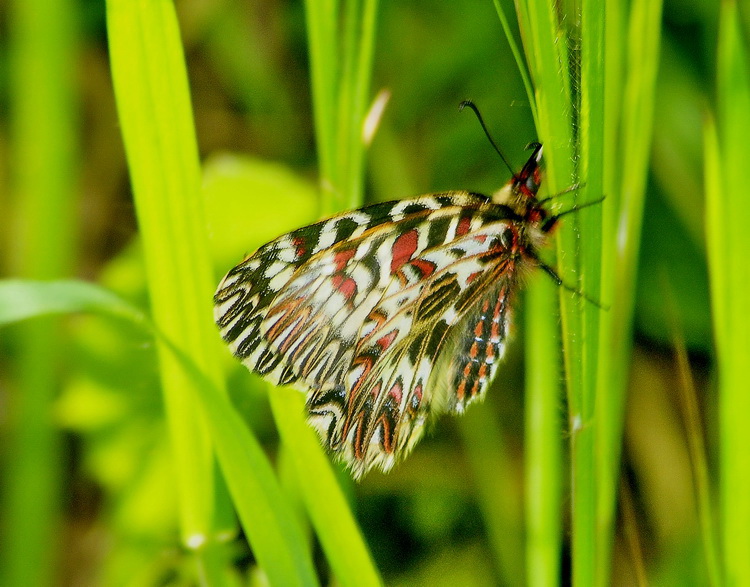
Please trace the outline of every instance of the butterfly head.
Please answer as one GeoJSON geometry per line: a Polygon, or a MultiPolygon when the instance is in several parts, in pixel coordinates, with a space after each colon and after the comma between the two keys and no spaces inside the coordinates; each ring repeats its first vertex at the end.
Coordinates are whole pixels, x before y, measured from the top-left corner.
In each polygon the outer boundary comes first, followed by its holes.
{"type": "Polygon", "coordinates": [[[541,228],[543,232],[549,232],[546,221],[549,215],[548,211],[543,207],[536,197],[541,185],[542,177],[541,169],[542,145],[538,143],[532,143],[529,147],[533,150],[531,155],[519,173],[515,174],[507,184],[493,196],[493,201],[497,204],[502,204],[509,207],[529,225],[541,228]]]}

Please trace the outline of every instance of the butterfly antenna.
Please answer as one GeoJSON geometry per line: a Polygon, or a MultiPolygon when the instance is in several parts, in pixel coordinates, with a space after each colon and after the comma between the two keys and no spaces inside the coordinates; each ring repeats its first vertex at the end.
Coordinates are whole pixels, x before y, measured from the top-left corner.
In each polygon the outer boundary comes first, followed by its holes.
{"type": "Polygon", "coordinates": [[[459,111],[463,111],[464,107],[469,107],[475,114],[487,138],[499,156],[511,172],[514,177],[516,175],[513,169],[493,139],[489,131],[477,106],[470,100],[465,100],[460,103],[459,107],[459,111]]]}

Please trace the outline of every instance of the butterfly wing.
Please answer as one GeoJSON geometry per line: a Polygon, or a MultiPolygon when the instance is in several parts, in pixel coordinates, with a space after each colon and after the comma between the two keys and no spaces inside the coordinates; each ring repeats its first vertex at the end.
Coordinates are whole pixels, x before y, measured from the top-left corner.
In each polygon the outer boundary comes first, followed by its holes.
{"type": "Polygon", "coordinates": [[[293,384],[308,392],[307,403],[310,419],[329,449],[347,462],[356,476],[377,465],[386,470],[415,444],[430,413],[462,407],[487,387],[504,338],[508,291],[515,275],[514,239],[519,237],[519,220],[508,207],[491,204],[486,197],[461,191],[371,206],[306,227],[270,242],[228,273],[215,295],[217,322],[230,348],[248,367],[276,384],[293,384]],[[443,376],[435,374],[435,361],[446,347],[456,352],[456,359],[445,364],[443,376]],[[477,364],[483,356],[487,369],[477,364]]]}
{"type": "Polygon", "coordinates": [[[506,248],[493,239],[508,227],[507,220],[486,225],[449,244],[431,249],[409,262],[424,267],[434,262],[435,273],[414,283],[402,282],[374,308],[365,324],[344,387],[331,395],[326,388],[310,394],[308,404],[312,421],[331,449],[339,453],[350,466],[355,478],[375,466],[387,471],[400,458],[407,455],[420,438],[429,417],[447,411],[462,412],[469,403],[480,398],[495,375],[497,362],[502,357],[509,315],[509,295],[518,276],[517,265],[506,248]]]}

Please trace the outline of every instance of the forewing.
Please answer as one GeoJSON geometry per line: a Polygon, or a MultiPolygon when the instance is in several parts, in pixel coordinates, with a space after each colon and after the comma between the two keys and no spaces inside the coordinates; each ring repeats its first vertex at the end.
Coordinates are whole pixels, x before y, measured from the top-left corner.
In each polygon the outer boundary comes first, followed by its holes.
{"type": "Polygon", "coordinates": [[[390,282],[389,239],[394,240],[394,227],[414,227],[439,212],[444,219],[437,219],[437,226],[442,226],[463,209],[470,211],[486,203],[486,198],[462,192],[373,205],[302,228],[280,237],[263,246],[227,274],[215,294],[215,319],[225,340],[234,354],[248,367],[275,383],[299,383],[302,387],[315,388],[338,377],[337,365],[349,369],[345,357],[351,350],[360,325],[390,282]]]}
{"type": "MultiPolygon", "coordinates": [[[[364,208],[293,232],[265,245],[226,275],[216,294],[216,320],[229,347],[246,365],[274,383],[293,384],[308,391],[307,403],[311,421],[329,448],[345,460],[357,476],[375,465],[387,469],[416,443],[428,414],[466,404],[450,399],[450,384],[434,378],[435,360],[446,345],[471,353],[460,345],[473,332],[464,332],[468,316],[481,316],[476,307],[499,292],[490,279],[500,274],[506,279],[514,273],[509,266],[508,235],[517,221],[509,209],[488,203],[487,198],[462,191],[364,208]]],[[[482,378],[480,373],[466,378],[465,387],[482,378]]],[[[481,393],[483,380],[472,397],[481,393]]],[[[458,366],[447,365],[458,374],[458,366]]]]}

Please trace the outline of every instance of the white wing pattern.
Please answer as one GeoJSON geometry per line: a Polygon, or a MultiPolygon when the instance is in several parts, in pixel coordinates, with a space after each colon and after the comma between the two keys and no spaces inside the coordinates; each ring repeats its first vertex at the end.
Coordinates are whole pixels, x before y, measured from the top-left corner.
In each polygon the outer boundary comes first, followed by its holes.
{"type": "Polygon", "coordinates": [[[509,303],[523,269],[536,263],[536,250],[553,223],[538,203],[540,145],[524,167],[494,198],[467,192],[450,192],[368,206],[294,231],[264,245],[227,274],[215,294],[215,319],[231,351],[248,367],[276,385],[293,385],[307,392],[307,413],[327,449],[346,463],[357,478],[376,466],[386,471],[414,447],[431,415],[446,411],[460,412],[484,393],[496,372],[497,363],[503,354],[510,316],[509,303]]]}

